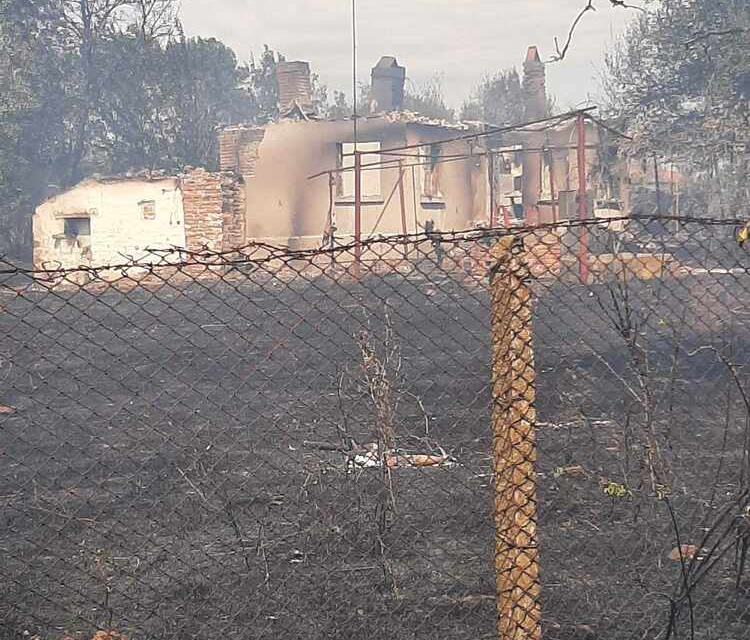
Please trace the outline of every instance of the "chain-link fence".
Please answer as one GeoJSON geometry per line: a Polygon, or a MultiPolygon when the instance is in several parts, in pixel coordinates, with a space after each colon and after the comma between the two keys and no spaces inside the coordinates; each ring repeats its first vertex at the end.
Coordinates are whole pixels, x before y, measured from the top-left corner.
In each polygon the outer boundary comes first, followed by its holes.
{"type": "Polygon", "coordinates": [[[116,266],[30,272],[6,264],[0,268],[0,552],[0,638],[89,639],[97,630],[131,639],[278,638],[481,638],[566,640],[745,639],[750,627],[750,580],[745,569],[750,536],[750,407],[746,378],[750,355],[750,277],[731,222],[628,219],[449,234],[373,239],[365,243],[359,264],[352,246],[315,251],[290,251],[257,244],[228,254],[153,251],[148,259],[116,266]]]}

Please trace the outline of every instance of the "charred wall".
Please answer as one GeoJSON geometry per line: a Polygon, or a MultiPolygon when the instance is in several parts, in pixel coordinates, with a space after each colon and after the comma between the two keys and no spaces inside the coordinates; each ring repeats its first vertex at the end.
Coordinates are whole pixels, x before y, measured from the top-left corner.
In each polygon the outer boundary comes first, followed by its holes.
{"type": "MultiPolygon", "coordinates": [[[[339,145],[353,142],[352,124],[346,121],[327,122],[283,120],[266,126],[261,141],[258,134],[239,143],[235,158],[249,152],[255,156],[254,175],[246,180],[246,238],[270,239],[283,243],[319,243],[329,211],[332,207],[338,236],[350,236],[354,230],[354,201],[351,193],[342,193],[338,184],[331,187],[327,174],[311,180],[312,175],[336,168],[339,161],[339,145]]],[[[409,150],[411,157],[403,158],[404,169],[403,184],[407,232],[412,233],[428,218],[433,218],[441,229],[464,229],[473,221],[486,218],[486,167],[482,159],[474,157],[452,162],[441,162],[436,166],[443,192],[441,202],[424,198],[424,172],[419,158],[420,148],[409,150]]],[[[362,230],[364,238],[373,233],[402,233],[401,199],[398,187],[400,172],[397,164],[392,162],[388,166],[364,169],[363,182],[370,180],[367,171],[379,171],[380,195],[364,197],[362,201],[362,230]]],[[[381,150],[406,145],[425,145],[455,136],[456,132],[439,127],[402,122],[384,116],[364,119],[359,122],[358,140],[365,148],[367,143],[378,142],[381,150]]],[[[440,145],[442,155],[469,154],[471,149],[466,142],[459,141],[440,145]]],[[[395,156],[381,156],[381,161],[394,160],[395,156]]]]}

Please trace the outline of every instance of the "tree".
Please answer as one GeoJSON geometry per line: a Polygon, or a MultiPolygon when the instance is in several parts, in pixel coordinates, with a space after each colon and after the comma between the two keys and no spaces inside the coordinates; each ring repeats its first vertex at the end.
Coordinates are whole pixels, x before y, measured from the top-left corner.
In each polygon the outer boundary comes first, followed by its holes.
{"type": "MultiPolygon", "coordinates": [[[[497,125],[512,125],[521,123],[525,121],[525,102],[521,78],[515,68],[500,71],[492,76],[485,76],[476,87],[468,100],[464,102],[461,111],[461,119],[467,121],[479,121],[497,125]]],[[[553,115],[555,108],[554,97],[548,97],[547,104],[547,115],[553,115]]]]}
{"type": "Polygon", "coordinates": [[[629,27],[622,39],[606,57],[605,89],[607,93],[609,115],[620,118],[635,138],[626,148],[634,158],[651,158],[655,155],[677,163],[699,180],[703,180],[712,191],[709,198],[713,214],[737,215],[748,200],[748,170],[750,166],[750,111],[748,107],[747,75],[750,68],[750,49],[747,45],[747,35],[750,31],[750,5],[744,0],[661,0],[629,27]]]}
{"type": "Polygon", "coordinates": [[[271,121],[279,116],[279,100],[276,73],[278,63],[286,59],[283,55],[274,51],[268,45],[264,45],[264,49],[257,63],[253,58],[248,68],[248,75],[243,85],[246,91],[252,96],[257,108],[257,113],[253,121],[257,124],[263,124],[271,121]]]}
{"type": "Polygon", "coordinates": [[[216,164],[216,127],[229,123],[266,121],[276,105],[269,96],[276,87],[268,70],[262,80],[257,74],[249,90],[243,86],[251,80],[249,67],[237,64],[233,51],[215,39],[185,38],[174,18],[175,0],[0,0],[0,253],[30,254],[30,219],[35,207],[48,195],[47,185],[69,186],[88,173],[113,173],[142,168],[176,171],[188,164],[212,167],[216,164]]]}
{"type": "MultiPolygon", "coordinates": [[[[555,52],[551,57],[550,62],[560,62],[565,58],[573,42],[575,33],[579,25],[585,16],[590,12],[596,11],[601,3],[596,0],[586,0],[578,14],[572,22],[567,36],[561,45],[560,38],[554,37],[555,52]]],[[[618,9],[632,9],[645,12],[644,8],[637,5],[628,4],[625,0],[608,0],[611,8],[618,9]]],[[[644,1],[649,2],[649,0],[644,1]]]]}
{"type": "Polygon", "coordinates": [[[347,101],[345,93],[340,91],[333,91],[333,101],[327,105],[322,115],[330,119],[343,119],[350,118],[352,113],[352,107],[347,101]]]}
{"type": "Polygon", "coordinates": [[[524,96],[520,77],[515,69],[507,69],[499,72],[492,76],[485,76],[475,89],[469,99],[463,105],[461,111],[461,119],[482,121],[498,125],[516,124],[524,121],[524,96]]]}
{"type": "Polygon", "coordinates": [[[240,122],[256,122],[267,117],[258,101],[258,96],[245,89],[250,73],[247,67],[238,66],[235,53],[217,39],[183,38],[168,44],[165,51],[167,74],[165,81],[170,111],[173,115],[167,134],[169,146],[169,168],[178,168],[187,165],[215,167],[216,163],[217,127],[240,122]]]}
{"type": "Polygon", "coordinates": [[[424,116],[440,120],[451,121],[455,120],[455,111],[446,105],[444,92],[442,75],[436,72],[425,85],[416,87],[412,90],[405,91],[404,100],[404,109],[416,112],[424,116]]]}
{"type": "Polygon", "coordinates": [[[164,169],[173,167],[173,140],[178,114],[175,109],[173,91],[177,85],[170,79],[169,57],[158,41],[145,37],[139,25],[133,25],[129,32],[116,35],[108,42],[97,68],[102,82],[100,99],[92,115],[89,134],[90,151],[81,169],[86,172],[120,173],[134,168],[164,169]]]}
{"type": "Polygon", "coordinates": [[[66,184],[73,184],[82,178],[81,166],[89,147],[88,135],[92,114],[100,99],[102,86],[101,78],[97,67],[102,55],[102,50],[111,37],[121,30],[127,9],[132,8],[131,0],[50,0],[50,17],[58,27],[60,35],[58,43],[64,51],[77,54],[76,73],[69,78],[78,86],[68,95],[74,104],[75,115],[72,122],[72,133],[70,150],[68,154],[66,184]]]}
{"type": "Polygon", "coordinates": [[[178,3],[174,0],[131,0],[131,19],[141,37],[145,41],[159,41],[171,37],[178,28],[178,3]]]}
{"type": "Polygon", "coordinates": [[[59,180],[58,170],[67,155],[69,146],[67,120],[72,106],[61,90],[68,82],[74,63],[58,46],[54,23],[50,21],[51,5],[40,0],[0,0],[0,255],[8,254],[27,259],[30,254],[31,213],[36,203],[44,197],[47,185],[59,180]]]}

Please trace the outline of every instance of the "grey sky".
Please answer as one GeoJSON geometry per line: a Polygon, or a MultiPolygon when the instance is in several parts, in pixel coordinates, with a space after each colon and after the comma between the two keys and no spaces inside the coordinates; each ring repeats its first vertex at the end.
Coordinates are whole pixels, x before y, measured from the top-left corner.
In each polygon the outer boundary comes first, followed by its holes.
{"type": "MultiPolygon", "coordinates": [[[[457,107],[483,74],[512,66],[520,68],[527,46],[535,43],[546,60],[552,52],[554,36],[564,41],[571,23],[585,0],[358,0],[359,49],[358,62],[360,79],[366,80],[370,69],[382,54],[394,54],[406,68],[410,81],[422,85],[437,71],[441,71],[448,101],[457,107]]],[[[189,35],[215,36],[231,46],[244,61],[267,44],[292,59],[308,60],[327,85],[351,95],[351,0],[183,0],[182,19],[189,35]]],[[[562,109],[580,103],[598,90],[597,75],[602,66],[604,49],[634,16],[632,11],[611,8],[606,0],[599,0],[600,10],[587,14],[581,23],[566,61],[548,66],[548,86],[562,109]]]]}

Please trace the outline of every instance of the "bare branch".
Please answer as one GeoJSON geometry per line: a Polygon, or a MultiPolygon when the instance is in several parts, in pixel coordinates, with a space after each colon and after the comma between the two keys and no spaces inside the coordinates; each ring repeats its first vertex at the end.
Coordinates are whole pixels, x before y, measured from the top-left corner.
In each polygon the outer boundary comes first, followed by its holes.
{"type": "Polygon", "coordinates": [[[647,10],[642,7],[636,5],[632,5],[627,3],[623,0],[609,0],[611,4],[614,8],[618,7],[626,9],[631,9],[640,11],[647,14],[647,10]]]}
{"type": "MultiPolygon", "coordinates": [[[[557,38],[554,39],[555,47],[555,54],[552,55],[549,62],[558,62],[564,59],[571,45],[575,31],[583,18],[588,12],[598,10],[594,4],[594,0],[587,0],[587,4],[582,9],[572,24],[567,37],[565,44],[561,49],[557,38]]],[[[645,9],[639,6],[629,4],[622,0],[609,0],[610,4],[613,8],[633,9],[641,11],[645,13],[645,9]]]]}
{"type": "Polygon", "coordinates": [[[723,30],[705,31],[696,33],[693,38],[685,42],[685,46],[689,48],[699,42],[707,40],[714,37],[720,37],[728,35],[737,35],[745,33],[750,33],[750,29],[741,27],[732,28],[723,30]]]}
{"type": "Polygon", "coordinates": [[[574,33],[578,25],[587,12],[592,11],[597,11],[593,4],[593,0],[588,0],[587,4],[581,11],[572,24],[565,44],[561,51],[558,40],[559,39],[554,38],[556,52],[552,57],[551,62],[557,62],[563,60],[571,44],[574,33]]]}
{"type": "Polygon", "coordinates": [[[138,23],[138,29],[145,40],[157,40],[174,35],[180,5],[178,0],[135,0],[133,4],[135,13],[138,23]]]}

